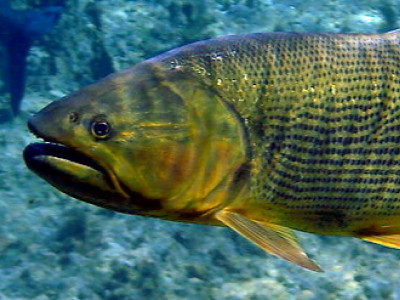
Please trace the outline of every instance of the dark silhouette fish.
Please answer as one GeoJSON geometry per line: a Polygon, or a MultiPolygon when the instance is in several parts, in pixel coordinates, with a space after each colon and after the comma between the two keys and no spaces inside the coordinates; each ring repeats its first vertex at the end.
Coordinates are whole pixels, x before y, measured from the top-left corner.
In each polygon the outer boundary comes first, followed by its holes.
{"type": "Polygon", "coordinates": [[[0,40],[5,47],[7,58],[5,74],[6,82],[10,98],[11,108],[14,115],[19,114],[20,105],[23,97],[26,78],[26,66],[29,50],[33,42],[51,29],[57,22],[61,16],[62,7],[52,6],[42,8],[38,10],[13,10],[10,6],[9,2],[5,0],[0,0],[0,40]]]}

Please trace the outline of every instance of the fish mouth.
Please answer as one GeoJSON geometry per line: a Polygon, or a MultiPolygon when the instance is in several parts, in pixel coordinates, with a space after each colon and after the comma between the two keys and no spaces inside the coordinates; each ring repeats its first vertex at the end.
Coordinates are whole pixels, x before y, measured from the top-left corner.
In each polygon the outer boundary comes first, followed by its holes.
{"type": "Polygon", "coordinates": [[[49,142],[43,141],[45,142],[37,142],[29,144],[24,150],[23,157],[28,167],[32,169],[36,169],[35,164],[41,164],[45,159],[49,159],[51,157],[55,160],[60,160],[68,161],[75,164],[85,166],[101,173],[105,173],[105,171],[93,160],[89,158],[83,154],[77,151],[72,148],[59,143],[49,142]]]}
{"type": "Polygon", "coordinates": [[[93,159],[73,147],[61,143],[51,136],[47,136],[41,132],[28,121],[28,126],[31,132],[44,142],[37,142],[27,145],[23,152],[23,158],[28,168],[39,176],[58,189],[67,194],[75,198],[94,204],[102,206],[106,206],[108,200],[118,198],[126,198],[126,195],[116,183],[116,181],[108,171],[93,159]]]}
{"type": "Polygon", "coordinates": [[[55,138],[46,135],[41,132],[28,120],[28,128],[35,136],[44,141],[30,144],[24,149],[23,156],[28,167],[32,169],[36,169],[36,164],[41,165],[47,159],[52,159],[60,161],[71,162],[69,163],[87,167],[104,174],[107,173],[101,166],[92,159],[71,147],[65,145],[59,142],[55,138]]]}

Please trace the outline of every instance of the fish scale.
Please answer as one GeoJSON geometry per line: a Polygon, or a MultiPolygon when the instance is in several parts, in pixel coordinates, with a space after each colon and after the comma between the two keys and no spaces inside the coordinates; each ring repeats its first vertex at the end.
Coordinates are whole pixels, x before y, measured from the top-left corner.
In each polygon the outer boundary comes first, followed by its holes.
{"type": "Polygon", "coordinates": [[[380,35],[292,34],[257,34],[223,38],[210,42],[195,44],[192,49],[185,50],[181,63],[191,65],[195,70],[200,65],[203,72],[199,74],[212,81],[224,99],[231,102],[245,122],[253,147],[253,161],[257,163],[252,177],[251,193],[254,198],[269,202],[271,206],[269,211],[261,213],[263,218],[303,230],[325,234],[329,233],[351,235],[384,216],[390,224],[400,222],[400,189],[396,188],[399,179],[392,177],[400,171],[400,158],[398,148],[400,140],[399,122],[400,72],[399,31],[380,35]],[[330,174],[326,171],[337,171],[330,174]]]}

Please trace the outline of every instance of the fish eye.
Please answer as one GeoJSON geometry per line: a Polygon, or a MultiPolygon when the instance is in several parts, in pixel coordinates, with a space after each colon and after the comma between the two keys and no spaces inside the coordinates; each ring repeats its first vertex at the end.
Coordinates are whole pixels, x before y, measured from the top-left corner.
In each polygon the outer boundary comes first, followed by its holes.
{"type": "Polygon", "coordinates": [[[94,120],[91,125],[91,131],[92,135],[98,139],[104,139],[108,137],[110,133],[111,129],[111,125],[105,120],[94,120]]]}

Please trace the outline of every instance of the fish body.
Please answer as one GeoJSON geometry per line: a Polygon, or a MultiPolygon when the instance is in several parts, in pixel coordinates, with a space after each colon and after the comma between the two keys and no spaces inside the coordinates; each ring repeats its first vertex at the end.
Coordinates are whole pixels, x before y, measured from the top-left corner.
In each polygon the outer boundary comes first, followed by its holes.
{"type": "Polygon", "coordinates": [[[352,236],[395,248],[400,248],[400,198],[399,194],[400,154],[400,31],[377,35],[356,35],[277,33],[236,35],[202,41],[170,51],[106,78],[48,106],[30,119],[28,125],[33,133],[49,142],[29,145],[23,153],[28,167],[60,190],[78,199],[121,212],[202,224],[228,226],[268,252],[311,270],[322,271],[307,256],[297,242],[292,229],[324,235],[352,236]]]}
{"type": "Polygon", "coordinates": [[[13,10],[10,6],[9,2],[5,0],[0,0],[0,38],[6,50],[7,56],[6,78],[10,99],[11,109],[14,115],[18,115],[25,88],[27,57],[33,42],[44,34],[48,32],[59,19],[63,8],[54,6],[49,7],[45,7],[39,10],[13,10]]]}

